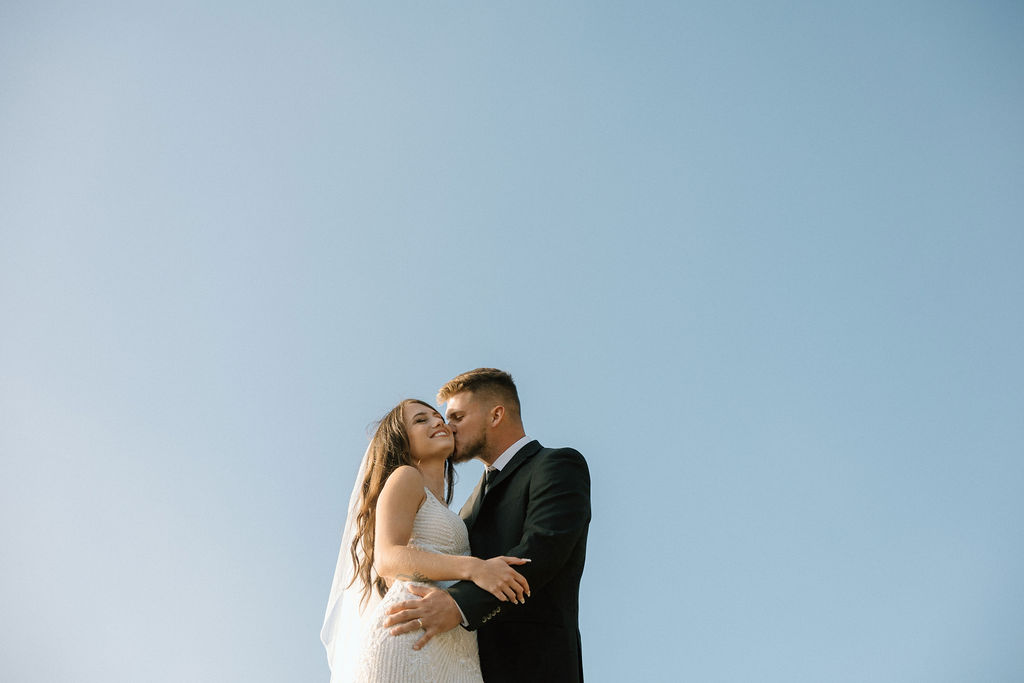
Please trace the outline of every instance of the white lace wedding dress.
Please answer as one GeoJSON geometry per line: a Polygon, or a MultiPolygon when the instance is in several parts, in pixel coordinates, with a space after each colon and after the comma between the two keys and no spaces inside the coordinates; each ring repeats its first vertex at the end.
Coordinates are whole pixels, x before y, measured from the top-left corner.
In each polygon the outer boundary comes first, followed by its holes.
{"type": "MultiPolygon", "coordinates": [[[[358,635],[359,642],[355,681],[371,683],[482,683],[477,645],[476,634],[459,627],[434,637],[420,650],[413,650],[413,645],[424,633],[419,630],[393,637],[383,625],[386,610],[395,603],[417,597],[408,591],[406,581],[396,580],[378,605],[362,619],[358,635]]],[[[467,528],[461,518],[438,500],[429,490],[425,489],[426,499],[417,512],[409,545],[422,550],[451,555],[470,555],[470,550],[467,528]]],[[[445,588],[455,582],[426,582],[445,588]]]]}

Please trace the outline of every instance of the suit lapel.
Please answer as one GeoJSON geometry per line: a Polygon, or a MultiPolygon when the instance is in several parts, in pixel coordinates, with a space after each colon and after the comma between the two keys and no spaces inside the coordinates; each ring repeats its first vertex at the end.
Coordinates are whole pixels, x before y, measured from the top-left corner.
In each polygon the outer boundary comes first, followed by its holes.
{"type": "MultiPolygon", "coordinates": [[[[493,496],[495,489],[511,476],[513,472],[542,448],[538,441],[534,440],[524,445],[501,471],[495,477],[488,490],[487,497],[493,496]]],[[[460,513],[468,529],[471,531],[484,503],[484,492],[486,477],[486,471],[479,481],[473,493],[461,509],[460,513]]]]}
{"type": "Polygon", "coordinates": [[[541,450],[541,446],[538,441],[534,440],[524,445],[500,472],[494,478],[488,490],[488,495],[491,495],[497,487],[510,477],[513,472],[531,457],[541,450]]]}
{"type": "Polygon", "coordinates": [[[471,530],[481,507],[482,506],[486,472],[481,477],[473,493],[461,509],[460,514],[466,524],[467,528],[471,530]]]}

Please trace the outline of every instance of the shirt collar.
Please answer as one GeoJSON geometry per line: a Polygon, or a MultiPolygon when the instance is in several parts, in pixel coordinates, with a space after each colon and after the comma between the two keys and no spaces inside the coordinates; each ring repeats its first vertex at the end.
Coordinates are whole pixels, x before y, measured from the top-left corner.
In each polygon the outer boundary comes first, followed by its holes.
{"type": "Polygon", "coordinates": [[[494,462],[491,466],[492,467],[498,470],[502,470],[520,449],[532,440],[530,436],[525,436],[520,439],[508,447],[494,462]]]}

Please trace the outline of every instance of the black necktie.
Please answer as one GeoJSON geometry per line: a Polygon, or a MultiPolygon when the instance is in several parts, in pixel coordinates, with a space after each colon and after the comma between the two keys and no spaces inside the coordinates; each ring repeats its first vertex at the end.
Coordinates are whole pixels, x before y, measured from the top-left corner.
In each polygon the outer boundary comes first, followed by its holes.
{"type": "Polygon", "coordinates": [[[485,484],[484,491],[485,495],[489,490],[492,482],[497,475],[501,471],[496,468],[492,467],[487,467],[485,474],[485,484]]]}

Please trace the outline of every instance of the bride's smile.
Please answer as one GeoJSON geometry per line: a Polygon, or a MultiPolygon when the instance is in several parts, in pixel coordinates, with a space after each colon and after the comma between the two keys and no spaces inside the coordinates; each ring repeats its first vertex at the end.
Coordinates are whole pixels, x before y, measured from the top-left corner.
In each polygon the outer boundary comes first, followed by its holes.
{"type": "Polygon", "coordinates": [[[408,437],[410,454],[414,461],[423,462],[439,460],[443,461],[451,455],[454,449],[455,441],[452,432],[438,411],[431,409],[420,403],[408,403],[403,410],[403,419],[408,437]]]}

